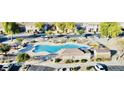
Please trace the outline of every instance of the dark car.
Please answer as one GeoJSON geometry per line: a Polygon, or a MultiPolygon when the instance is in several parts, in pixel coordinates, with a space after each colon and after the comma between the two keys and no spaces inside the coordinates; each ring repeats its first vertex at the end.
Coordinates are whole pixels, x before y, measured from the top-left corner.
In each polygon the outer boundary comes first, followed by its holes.
{"type": "Polygon", "coordinates": [[[4,66],[3,64],[2,71],[8,71],[12,68],[14,64],[5,64],[4,66]]]}
{"type": "Polygon", "coordinates": [[[2,69],[3,65],[0,65],[0,72],[2,69]]]}

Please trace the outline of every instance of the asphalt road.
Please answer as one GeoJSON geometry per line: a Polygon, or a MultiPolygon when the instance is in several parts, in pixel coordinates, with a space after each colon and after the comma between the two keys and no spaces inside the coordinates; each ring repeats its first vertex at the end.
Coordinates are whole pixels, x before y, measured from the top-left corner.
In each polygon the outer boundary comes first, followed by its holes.
{"type": "MultiPolygon", "coordinates": [[[[13,39],[20,38],[32,38],[41,37],[41,34],[37,35],[33,36],[35,35],[27,35],[24,33],[19,33],[21,34],[13,35],[12,39],[13,37],[13,39]]],[[[0,39],[0,43],[8,40],[11,40],[11,36],[5,36],[1,38],[0,39]]],[[[68,37],[79,37],[83,35],[81,35],[65,35],[68,37]]],[[[52,35],[48,37],[50,37],[59,38],[64,36],[52,35]]],[[[93,36],[93,34],[85,34],[82,36],[88,37],[89,36],[93,36]]]]}

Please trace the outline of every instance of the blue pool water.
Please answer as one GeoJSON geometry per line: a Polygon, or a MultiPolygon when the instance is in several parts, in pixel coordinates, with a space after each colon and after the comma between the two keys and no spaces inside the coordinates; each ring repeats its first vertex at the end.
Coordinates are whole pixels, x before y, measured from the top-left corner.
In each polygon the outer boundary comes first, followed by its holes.
{"type": "Polygon", "coordinates": [[[31,50],[32,48],[33,50],[33,46],[30,44],[28,45],[19,51],[19,53],[25,53],[31,50]]]}
{"type": "Polygon", "coordinates": [[[64,45],[56,45],[58,46],[52,45],[36,45],[34,50],[32,51],[36,53],[40,52],[44,52],[55,53],[62,49],[73,48],[79,48],[84,49],[88,49],[91,47],[82,45],[72,44],[66,44],[64,45]]]}

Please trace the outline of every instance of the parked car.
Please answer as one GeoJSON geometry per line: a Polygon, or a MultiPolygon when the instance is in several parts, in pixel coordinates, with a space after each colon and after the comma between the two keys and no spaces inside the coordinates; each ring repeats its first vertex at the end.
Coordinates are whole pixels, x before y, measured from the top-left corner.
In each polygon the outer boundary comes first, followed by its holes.
{"type": "Polygon", "coordinates": [[[0,72],[2,69],[3,65],[0,65],[0,72]]]}
{"type": "Polygon", "coordinates": [[[108,67],[104,64],[98,63],[94,66],[95,70],[100,71],[108,71],[108,67]]]}
{"type": "Polygon", "coordinates": [[[56,70],[58,71],[70,71],[70,68],[60,68],[58,69],[56,70]]]}
{"type": "Polygon", "coordinates": [[[5,64],[4,66],[3,64],[2,71],[8,71],[15,65],[13,64],[5,64]]]}
{"type": "Polygon", "coordinates": [[[22,63],[13,63],[13,66],[8,70],[11,71],[19,71],[20,67],[21,69],[22,63]]]}

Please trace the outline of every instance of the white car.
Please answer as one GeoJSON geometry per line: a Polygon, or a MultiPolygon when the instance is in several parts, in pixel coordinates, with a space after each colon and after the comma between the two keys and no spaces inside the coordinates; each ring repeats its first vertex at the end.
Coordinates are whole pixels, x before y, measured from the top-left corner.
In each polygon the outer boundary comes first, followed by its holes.
{"type": "Polygon", "coordinates": [[[108,71],[108,69],[106,65],[104,64],[98,63],[94,66],[95,70],[100,71],[108,71]]]}

